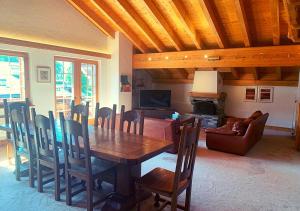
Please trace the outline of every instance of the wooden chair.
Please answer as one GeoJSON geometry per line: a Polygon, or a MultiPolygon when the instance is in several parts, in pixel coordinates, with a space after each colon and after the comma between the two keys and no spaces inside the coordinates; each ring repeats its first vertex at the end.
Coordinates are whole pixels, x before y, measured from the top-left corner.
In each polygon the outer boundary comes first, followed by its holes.
{"type": "Polygon", "coordinates": [[[143,135],[144,123],[144,113],[143,111],[139,112],[135,110],[125,111],[125,106],[123,105],[121,106],[120,125],[120,130],[123,131],[124,131],[125,122],[127,122],[127,133],[130,133],[132,122],[134,126],[133,129],[133,133],[136,134],[137,134],[137,124],[139,124],[139,135],[143,135]]]}
{"type": "Polygon", "coordinates": [[[81,104],[75,105],[75,101],[73,100],[72,99],[71,106],[71,119],[76,121],[79,122],[81,121],[81,117],[83,116],[87,116],[88,118],[89,114],[89,102],[85,102],[87,103],[85,105],[81,104]]]}
{"type": "MultiPolygon", "coordinates": [[[[155,199],[155,206],[161,210],[170,203],[171,207],[171,211],[175,211],[178,208],[188,211],[190,208],[192,181],[194,167],[198,143],[198,140],[201,124],[199,120],[195,127],[189,125],[185,125],[182,132],[178,155],[177,160],[176,168],[175,172],[170,171],[162,168],[156,168],[145,175],[136,181],[137,194],[135,195],[139,196],[139,193],[142,189],[156,194],[155,199]],[[185,206],[177,205],[177,198],[185,189],[186,192],[185,206]],[[171,202],[160,198],[160,195],[171,198],[171,202]],[[164,203],[160,208],[159,206],[159,201],[163,201],[164,203]]],[[[140,210],[140,202],[138,198],[138,202],[137,209],[140,210]]]]}
{"type": "Polygon", "coordinates": [[[45,116],[41,115],[36,115],[36,112],[34,108],[31,108],[34,131],[34,136],[36,149],[37,161],[37,168],[38,192],[43,192],[43,185],[54,181],[55,185],[55,200],[60,201],[60,193],[64,191],[60,187],[60,169],[64,170],[64,162],[63,151],[59,151],[57,144],[54,117],[52,111],[49,111],[49,118],[45,116]],[[49,178],[49,174],[54,174],[54,177],[49,178]],[[44,177],[48,179],[43,181],[43,180],[44,177]],[[44,170],[45,174],[42,174],[44,170]]]}
{"type": "Polygon", "coordinates": [[[111,129],[113,130],[115,129],[116,117],[116,104],[113,105],[113,109],[112,109],[108,107],[104,107],[100,108],[100,106],[98,102],[96,105],[95,113],[94,126],[97,127],[98,127],[100,121],[101,127],[102,128],[104,128],[106,121],[107,129],[111,129]],[[111,125],[110,123],[111,120],[111,125]]]}
{"type": "Polygon", "coordinates": [[[86,116],[82,116],[81,124],[73,120],[65,120],[62,112],[59,113],[61,123],[63,138],[63,146],[65,158],[65,165],[66,197],[66,201],[67,205],[72,205],[72,197],[83,191],[87,191],[87,202],[86,204],[87,210],[93,210],[93,207],[107,198],[101,199],[93,203],[94,183],[97,179],[101,179],[105,174],[108,174],[112,171],[114,171],[114,166],[112,166],[110,162],[106,162],[103,160],[99,160],[95,158],[92,159],[90,150],[88,130],[88,119],[86,116]],[[79,179],[85,183],[85,187],[82,188],[73,192],[72,191],[71,180],[75,178],[79,179]]]}
{"type": "Polygon", "coordinates": [[[30,187],[34,187],[34,175],[36,160],[36,154],[34,149],[33,140],[32,140],[30,135],[28,117],[27,113],[27,109],[23,106],[21,111],[17,109],[12,109],[10,106],[10,114],[11,124],[13,132],[14,152],[15,156],[16,178],[18,180],[20,180],[21,166],[22,162],[21,157],[25,157],[28,159],[29,169],[29,183],[30,187]]]}

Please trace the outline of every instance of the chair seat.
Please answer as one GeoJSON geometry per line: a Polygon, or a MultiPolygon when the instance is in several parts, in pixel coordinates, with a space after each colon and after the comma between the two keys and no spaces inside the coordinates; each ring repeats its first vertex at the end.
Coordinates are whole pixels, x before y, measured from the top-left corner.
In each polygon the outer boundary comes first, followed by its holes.
{"type": "MultiPolygon", "coordinates": [[[[161,168],[155,168],[155,169],[151,171],[139,179],[137,182],[140,186],[149,191],[158,192],[161,194],[166,195],[172,195],[175,173],[171,171],[161,168]]],[[[178,191],[183,189],[188,186],[187,180],[184,180],[179,183],[178,191]]]]}
{"type": "MultiPolygon", "coordinates": [[[[116,164],[115,164],[112,162],[93,157],[91,158],[92,170],[92,174],[94,178],[98,178],[102,176],[104,174],[108,173],[113,170],[116,164]]],[[[80,177],[85,177],[89,174],[88,173],[85,168],[77,166],[73,167],[71,167],[70,172],[70,173],[80,177]]]]}

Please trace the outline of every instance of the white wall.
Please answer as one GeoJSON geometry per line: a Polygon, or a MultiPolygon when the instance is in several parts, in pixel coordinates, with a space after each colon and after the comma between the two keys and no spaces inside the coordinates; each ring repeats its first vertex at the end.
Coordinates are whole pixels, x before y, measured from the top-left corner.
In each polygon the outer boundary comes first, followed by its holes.
{"type": "Polygon", "coordinates": [[[263,113],[268,112],[270,115],[267,124],[268,125],[283,127],[292,128],[294,120],[295,106],[295,101],[297,93],[297,87],[284,87],[280,86],[274,87],[274,96],[273,103],[246,102],[244,102],[244,88],[246,87],[240,86],[224,86],[224,90],[227,94],[227,97],[225,105],[225,111],[226,115],[230,115],[240,117],[246,117],[250,115],[253,111],[257,110],[261,110],[263,113]]]}
{"type": "Polygon", "coordinates": [[[99,75],[100,87],[99,94],[100,104],[104,99],[103,97],[106,92],[105,87],[102,86],[102,82],[107,72],[106,66],[109,60],[88,56],[79,55],[67,53],[62,52],[39,49],[24,47],[2,44],[0,44],[0,50],[8,50],[19,51],[28,53],[29,57],[29,71],[30,87],[30,91],[31,99],[36,108],[38,113],[46,114],[50,110],[55,110],[55,86],[54,81],[55,75],[54,60],[54,56],[60,56],[74,58],[88,59],[98,61],[100,74],[99,75]],[[51,69],[51,83],[37,83],[36,66],[49,66],[51,69]]]}
{"type": "MultiPolygon", "coordinates": [[[[117,104],[117,111],[121,111],[120,110],[121,105],[125,105],[126,110],[130,110],[132,106],[132,92],[120,92],[120,75],[128,75],[130,80],[132,79],[132,49],[133,47],[131,43],[122,33],[116,32],[115,39],[108,42],[108,46],[112,53],[112,58],[107,64],[107,71],[103,77],[102,86],[106,91],[104,94],[103,105],[106,106],[112,107],[113,104],[117,104]]],[[[129,81],[131,84],[133,83],[129,81]]]]}

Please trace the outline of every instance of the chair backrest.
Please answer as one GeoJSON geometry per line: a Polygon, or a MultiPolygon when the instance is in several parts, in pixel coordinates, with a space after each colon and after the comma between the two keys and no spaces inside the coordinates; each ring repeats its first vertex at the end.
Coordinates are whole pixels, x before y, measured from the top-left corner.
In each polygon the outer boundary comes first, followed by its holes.
{"type": "Polygon", "coordinates": [[[23,106],[20,111],[19,109],[14,109],[10,110],[10,117],[11,125],[13,132],[13,138],[14,142],[15,150],[20,151],[20,150],[26,153],[28,153],[32,155],[32,144],[30,138],[29,124],[28,120],[27,109],[23,106]]]}
{"type": "Polygon", "coordinates": [[[14,109],[16,109],[20,111],[22,110],[22,107],[25,107],[28,117],[29,120],[30,118],[30,111],[29,113],[30,102],[29,98],[26,98],[25,101],[12,102],[8,102],[7,99],[3,99],[4,110],[5,118],[5,123],[8,124],[9,124],[10,115],[10,111],[14,109]]]}
{"type": "Polygon", "coordinates": [[[176,191],[180,182],[186,180],[191,183],[192,179],[195,161],[197,150],[199,134],[200,132],[201,122],[199,119],[197,123],[195,126],[187,125],[184,126],[183,129],[181,136],[178,153],[176,168],[174,183],[173,187],[175,192],[176,191]]]}
{"type": "Polygon", "coordinates": [[[49,117],[47,117],[43,115],[36,115],[36,112],[34,108],[31,109],[34,131],[34,136],[37,154],[37,158],[40,159],[49,161],[49,156],[57,165],[59,162],[58,153],[58,149],[57,145],[55,127],[53,111],[49,111],[49,117]]]}
{"type": "Polygon", "coordinates": [[[107,129],[115,129],[116,115],[116,104],[113,105],[113,109],[106,107],[104,107],[100,108],[100,104],[98,102],[96,105],[95,113],[94,126],[97,127],[98,127],[100,121],[100,124],[102,129],[105,125],[105,123],[106,121],[107,129]],[[110,123],[111,121],[111,125],[110,123]]]}
{"type": "Polygon", "coordinates": [[[76,121],[79,122],[80,122],[81,119],[83,115],[84,116],[88,117],[89,113],[89,102],[85,102],[87,103],[85,105],[81,104],[75,105],[75,101],[73,100],[72,99],[71,106],[71,119],[76,121]]]}
{"type": "Polygon", "coordinates": [[[125,111],[125,107],[123,104],[121,107],[120,126],[120,130],[123,131],[124,131],[125,122],[127,122],[127,130],[126,128],[127,133],[130,133],[131,131],[131,126],[133,122],[133,133],[136,134],[137,134],[137,126],[139,123],[139,135],[143,135],[144,125],[144,113],[143,111],[139,112],[135,110],[125,111]]]}
{"type": "Polygon", "coordinates": [[[82,116],[81,123],[73,120],[65,120],[64,116],[62,112],[59,113],[60,118],[61,126],[62,131],[63,145],[65,160],[66,169],[82,169],[91,175],[92,170],[91,169],[91,158],[89,141],[88,128],[88,119],[86,116],[82,116]]]}

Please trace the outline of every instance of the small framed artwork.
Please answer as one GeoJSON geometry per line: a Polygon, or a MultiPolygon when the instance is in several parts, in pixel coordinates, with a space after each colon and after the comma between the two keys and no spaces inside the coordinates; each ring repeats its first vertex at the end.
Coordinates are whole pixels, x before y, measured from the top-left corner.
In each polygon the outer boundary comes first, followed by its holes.
{"type": "Polygon", "coordinates": [[[257,87],[246,87],[244,93],[244,101],[249,102],[256,102],[257,100],[257,87]]]}
{"type": "Polygon", "coordinates": [[[50,83],[51,81],[51,71],[50,67],[46,66],[37,66],[37,82],[42,83],[50,83]]]}
{"type": "Polygon", "coordinates": [[[273,92],[274,88],[272,87],[259,87],[259,102],[262,102],[269,103],[273,102],[273,92]]]}

